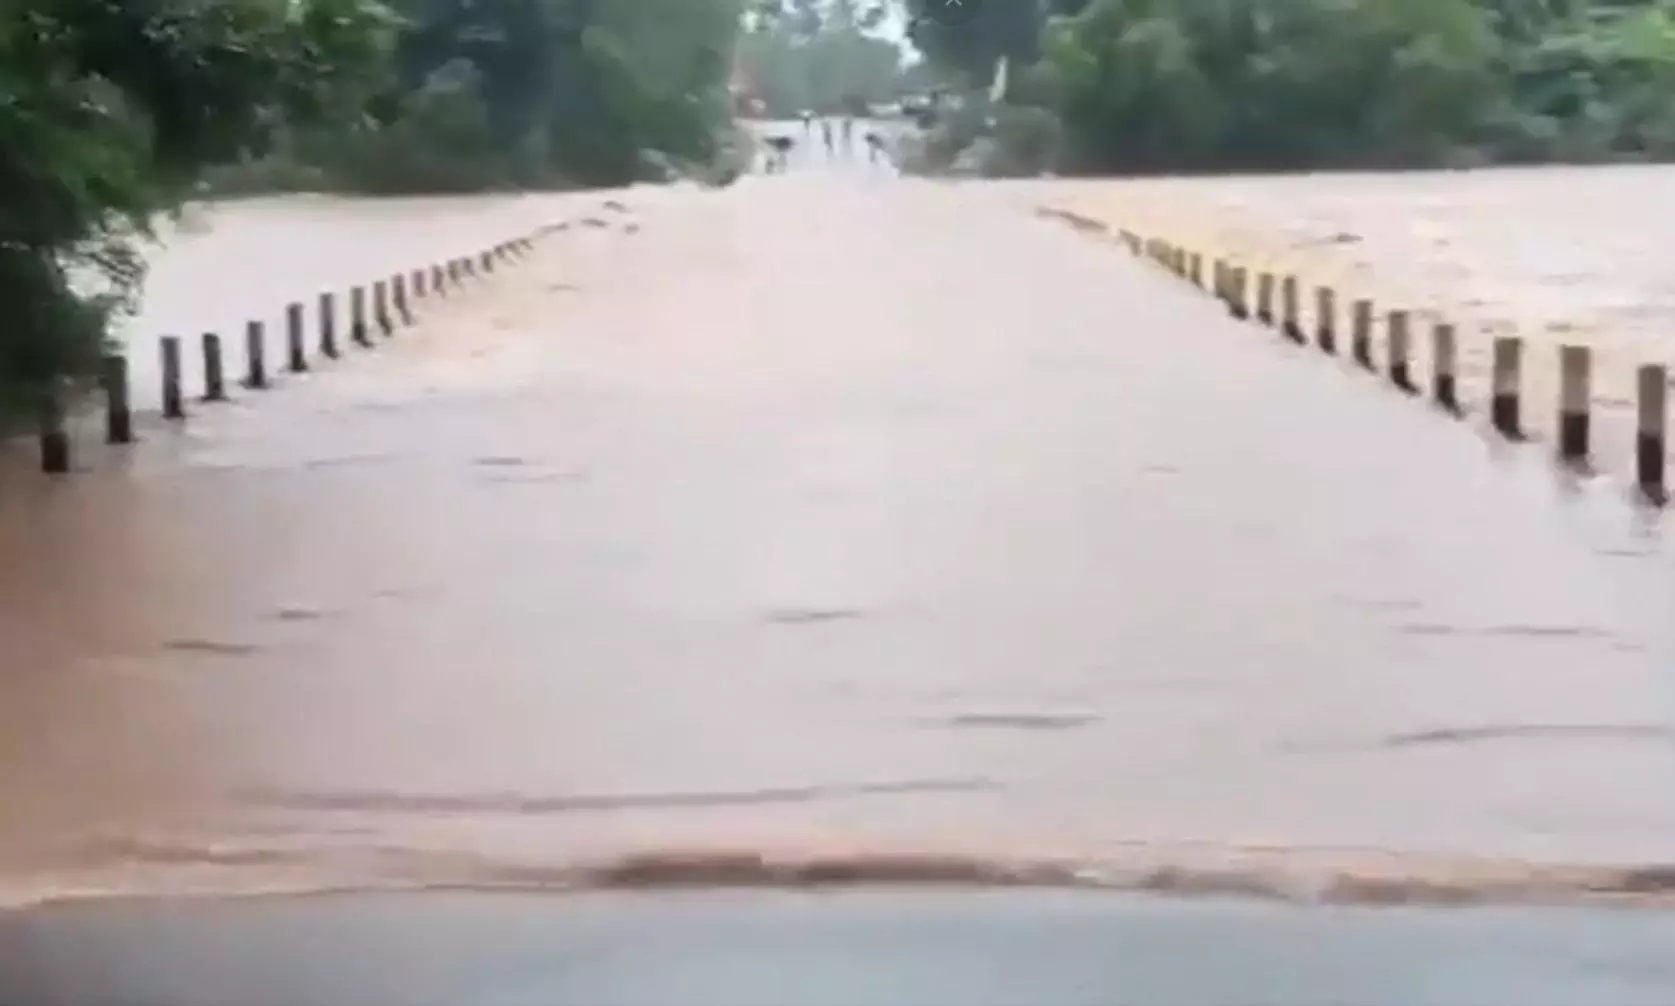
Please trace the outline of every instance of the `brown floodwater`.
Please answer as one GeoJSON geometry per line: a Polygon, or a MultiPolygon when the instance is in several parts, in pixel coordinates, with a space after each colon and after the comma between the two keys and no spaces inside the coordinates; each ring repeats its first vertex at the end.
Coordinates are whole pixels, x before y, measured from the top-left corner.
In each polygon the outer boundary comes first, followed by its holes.
{"type": "MultiPolygon", "coordinates": [[[[1162,178],[1125,181],[1012,185],[1029,202],[1050,204],[1217,254],[1232,254],[1256,268],[1295,273],[1304,285],[1333,285],[1344,305],[1352,297],[1370,297],[1380,309],[1407,309],[1415,315],[1414,372],[1427,375],[1431,362],[1430,321],[1446,320],[1458,327],[1462,386],[1469,404],[1481,408],[1486,399],[1492,337],[1517,334],[1527,342],[1524,382],[1526,424],[1534,435],[1552,440],[1556,426],[1559,345],[1590,345],[1595,355],[1592,395],[1600,466],[1621,475],[1632,469],[1636,367],[1644,363],[1675,367],[1675,280],[1662,249],[1675,222],[1675,167],[1615,166],[1404,173],[1326,174],[1228,178],[1162,178]]],[[[1381,366],[1385,354],[1382,322],[1375,322],[1374,361],[1381,366]]],[[[1305,288],[1301,312],[1307,324],[1313,313],[1313,293],[1305,288]]]]}
{"type": "Polygon", "coordinates": [[[128,350],[135,405],[154,410],[161,404],[158,337],[173,334],[183,339],[183,379],[190,392],[203,390],[199,335],[211,331],[222,335],[228,373],[235,378],[243,372],[245,323],[258,319],[266,326],[266,356],[272,366],[284,360],[284,316],[289,302],[303,303],[314,349],[319,294],[336,293],[335,314],[339,343],[347,343],[350,288],[487,250],[498,243],[528,233],[598,201],[564,193],[433,198],[350,199],[309,195],[254,198],[191,206],[178,221],[162,224],[159,242],[149,246],[146,294],[137,312],[123,322],[118,333],[128,350]]]}
{"type": "MultiPolygon", "coordinates": [[[[1221,315],[1212,304],[1092,241],[1021,211],[1007,188],[935,185],[813,167],[723,191],[634,190],[607,226],[554,234],[531,262],[425,315],[382,347],[167,428],[147,420],[143,445],[122,455],[85,443],[82,474],[48,482],[13,450],[0,485],[0,899],[304,890],[389,885],[534,885],[712,876],[793,881],[873,871],[976,880],[1013,876],[1371,896],[1445,889],[1525,897],[1662,886],[1675,813],[1675,576],[1667,518],[1632,506],[1616,483],[1556,475],[1536,448],[1510,448],[1221,315]]],[[[231,315],[254,287],[244,256],[201,252],[203,310],[231,315]]],[[[308,234],[318,204],[256,209],[247,248],[308,234]]],[[[366,231],[392,264],[423,228],[404,218],[366,231]]],[[[299,255],[362,258],[301,236],[299,255]]],[[[298,284],[338,275],[322,259],[298,284]]],[[[552,212],[600,212],[593,197],[552,212]]]]}

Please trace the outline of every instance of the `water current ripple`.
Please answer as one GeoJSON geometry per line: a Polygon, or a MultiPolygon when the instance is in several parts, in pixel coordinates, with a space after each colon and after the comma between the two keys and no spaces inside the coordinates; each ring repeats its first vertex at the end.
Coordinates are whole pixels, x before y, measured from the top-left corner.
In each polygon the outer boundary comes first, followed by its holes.
{"type": "Polygon", "coordinates": [[[926,779],[888,782],[777,787],[731,791],[696,791],[635,794],[591,794],[532,796],[509,793],[455,794],[404,793],[385,791],[323,792],[252,791],[242,795],[248,800],[271,807],[300,810],[387,813],[451,814],[499,813],[506,814],[553,814],[643,809],[702,808],[814,802],[868,796],[984,792],[1000,789],[998,782],[980,778],[926,779]]]}

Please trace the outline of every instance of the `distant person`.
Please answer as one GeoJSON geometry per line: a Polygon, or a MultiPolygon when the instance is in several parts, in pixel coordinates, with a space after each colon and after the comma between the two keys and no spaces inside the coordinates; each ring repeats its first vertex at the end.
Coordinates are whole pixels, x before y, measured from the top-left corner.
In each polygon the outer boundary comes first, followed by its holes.
{"type": "Polygon", "coordinates": [[[805,134],[812,132],[813,122],[813,116],[811,111],[805,109],[800,114],[805,134]]]}
{"type": "Polygon", "coordinates": [[[835,152],[835,142],[833,129],[831,119],[822,117],[821,124],[824,144],[829,156],[835,152]]]}
{"type": "Polygon", "coordinates": [[[781,173],[788,167],[788,155],[795,145],[794,138],[787,136],[770,136],[765,140],[768,150],[765,161],[765,171],[769,174],[781,173]]]}
{"type": "Polygon", "coordinates": [[[886,158],[887,152],[883,136],[874,131],[868,131],[864,137],[868,150],[869,162],[876,163],[886,158]]]}
{"type": "Polygon", "coordinates": [[[847,114],[842,121],[842,144],[846,153],[853,152],[854,118],[847,114]]]}

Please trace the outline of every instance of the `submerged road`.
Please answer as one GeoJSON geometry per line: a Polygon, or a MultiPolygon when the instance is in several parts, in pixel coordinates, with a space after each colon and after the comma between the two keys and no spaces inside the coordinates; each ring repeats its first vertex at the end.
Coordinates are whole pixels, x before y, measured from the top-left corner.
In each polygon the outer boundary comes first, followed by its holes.
{"type": "Polygon", "coordinates": [[[1666,863],[1675,824],[1675,578],[1666,528],[1602,490],[1562,486],[1532,452],[1510,451],[1215,309],[1212,302],[979,186],[942,187],[867,173],[809,170],[713,193],[642,194],[632,206],[639,228],[564,236],[465,309],[446,311],[382,349],[251,404],[201,414],[181,435],[153,434],[131,463],[40,489],[14,481],[0,498],[0,806],[0,892],[13,902],[78,894],[292,890],[384,884],[541,884],[635,852],[681,857],[719,849],[787,856],[959,855],[996,864],[1063,857],[1097,872],[1163,864],[1214,889],[1377,886],[1579,895],[1602,884],[1600,868],[1666,863]]]}

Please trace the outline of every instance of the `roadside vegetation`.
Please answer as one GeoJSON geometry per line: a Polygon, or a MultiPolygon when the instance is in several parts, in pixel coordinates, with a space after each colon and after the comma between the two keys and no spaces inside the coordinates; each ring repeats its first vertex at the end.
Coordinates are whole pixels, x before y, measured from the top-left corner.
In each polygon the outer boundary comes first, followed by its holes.
{"type": "Polygon", "coordinates": [[[762,102],[758,115],[776,119],[794,118],[806,110],[820,115],[857,114],[880,105],[897,101],[917,85],[898,39],[889,38],[884,30],[889,7],[874,0],[771,0],[754,4],[748,14],[738,53],[739,70],[752,96],[762,102]]]}
{"type": "Polygon", "coordinates": [[[1675,159],[1675,4],[1663,0],[989,0],[971,24],[949,28],[924,15],[934,0],[904,0],[913,15],[910,37],[936,66],[958,77],[971,96],[966,109],[980,108],[1003,56],[1010,68],[1003,107],[947,117],[931,150],[953,160],[985,134],[990,173],[1109,173],[1405,167],[1675,159]]]}

